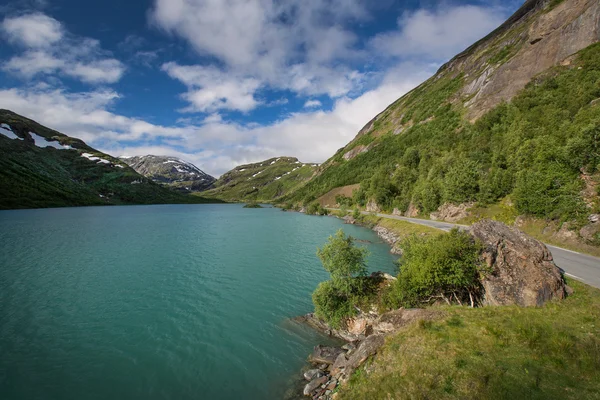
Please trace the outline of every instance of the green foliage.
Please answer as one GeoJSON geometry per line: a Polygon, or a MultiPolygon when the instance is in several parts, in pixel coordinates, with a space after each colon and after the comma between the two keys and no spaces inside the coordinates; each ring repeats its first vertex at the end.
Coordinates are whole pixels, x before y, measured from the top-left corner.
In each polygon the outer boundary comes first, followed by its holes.
{"type": "Polygon", "coordinates": [[[335,328],[339,328],[344,320],[356,314],[356,311],[353,305],[351,297],[343,294],[337,289],[332,281],[325,281],[320,283],[312,295],[312,300],[315,307],[315,313],[317,317],[323,319],[331,326],[335,328]]]}
{"type": "Polygon", "coordinates": [[[474,304],[480,296],[480,276],[483,271],[480,266],[479,258],[481,249],[479,244],[475,243],[469,234],[455,229],[449,233],[434,237],[424,237],[413,236],[404,241],[401,247],[404,251],[400,266],[400,271],[398,278],[390,288],[387,294],[386,305],[391,308],[406,307],[417,307],[430,302],[442,299],[450,304],[453,302],[474,304]]]}
{"type": "MultiPolygon", "coordinates": [[[[581,182],[579,178],[582,169],[588,174],[599,174],[600,168],[600,44],[595,44],[579,53],[572,65],[556,67],[537,77],[508,104],[501,104],[472,124],[464,118],[465,111],[456,95],[463,82],[462,76],[452,80],[444,73],[428,81],[389,107],[378,120],[381,130],[403,129],[399,135],[386,134],[373,138],[370,150],[348,161],[333,158],[320,173],[287,198],[294,200],[314,199],[337,187],[360,183],[362,188],[353,194],[352,203],[361,208],[374,199],[385,212],[397,208],[404,212],[412,201],[425,215],[446,202],[460,203],[470,201],[493,204],[510,195],[514,199],[518,213],[561,220],[576,218],[582,214],[581,182]]],[[[507,50],[499,53],[497,57],[506,56],[507,50]]]]}
{"type": "Polygon", "coordinates": [[[362,276],[366,276],[367,270],[365,259],[368,253],[367,249],[354,246],[354,239],[350,236],[346,236],[341,228],[334,236],[330,236],[327,243],[322,248],[317,250],[317,255],[320,259],[325,270],[329,272],[335,288],[341,293],[348,296],[351,292],[352,288],[351,282],[354,277],[362,276]]]}
{"type": "Polygon", "coordinates": [[[443,192],[444,202],[448,202],[458,204],[475,200],[479,191],[479,165],[474,161],[466,159],[458,159],[449,170],[443,181],[443,192]]]}
{"type": "Polygon", "coordinates": [[[360,210],[359,208],[355,208],[353,211],[352,216],[354,219],[359,219],[361,216],[362,215],[360,210]]]}
{"type": "Polygon", "coordinates": [[[309,215],[318,215],[322,216],[327,215],[329,214],[328,210],[324,208],[318,202],[314,202],[310,204],[309,204],[306,209],[306,214],[309,215]]]}
{"type": "Polygon", "coordinates": [[[369,252],[364,248],[355,247],[353,237],[344,235],[344,231],[340,229],[335,236],[330,236],[327,243],[322,248],[317,250],[317,254],[321,261],[325,270],[329,272],[331,280],[321,283],[313,294],[313,300],[316,315],[324,320],[334,327],[338,327],[343,320],[355,314],[355,306],[363,302],[365,297],[376,291],[365,278],[367,271],[365,259],[369,252]]]}

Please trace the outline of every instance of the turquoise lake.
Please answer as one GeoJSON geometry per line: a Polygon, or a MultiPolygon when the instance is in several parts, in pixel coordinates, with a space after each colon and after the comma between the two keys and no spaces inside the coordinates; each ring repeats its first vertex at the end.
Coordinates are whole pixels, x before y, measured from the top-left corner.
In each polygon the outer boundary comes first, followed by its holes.
{"type": "Polygon", "coordinates": [[[312,311],[311,294],[319,282],[328,278],[316,255],[316,249],[340,228],[359,239],[368,240],[370,270],[394,271],[394,257],[372,230],[344,224],[336,218],[307,216],[272,208],[244,210],[241,205],[170,205],[162,206],[101,207],[11,211],[0,211],[0,399],[251,399],[280,399],[298,374],[313,346],[329,339],[293,322],[289,318],[312,311]]]}

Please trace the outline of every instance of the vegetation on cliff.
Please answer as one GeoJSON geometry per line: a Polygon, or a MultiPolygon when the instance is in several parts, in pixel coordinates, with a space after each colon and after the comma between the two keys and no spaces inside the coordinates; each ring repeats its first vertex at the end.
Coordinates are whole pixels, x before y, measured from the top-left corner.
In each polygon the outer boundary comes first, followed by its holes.
{"type": "Polygon", "coordinates": [[[359,183],[361,188],[344,204],[364,206],[371,198],[385,211],[399,210],[404,213],[411,203],[423,213],[433,212],[443,203],[461,203],[475,201],[482,205],[497,203],[508,195],[512,196],[518,213],[547,218],[564,219],[583,219],[592,211],[599,211],[598,193],[593,193],[593,210],[587,209],[580,193],[584,187],[581,173],[597,178],[600,159],[600,85],[600,45],[596,44],[582,51],[571,64],[554,68],[533,80],[511,103],[501,104],[473,124],[463,119],[464,107],[450,101],[461,85],[461,78],[441,78],[433,83],[427,83],[390,108],[378,119],[379,125],[387,123],[386,115],[394,113],[399,106],[405,116],[385,133],[375,124],[371,132],[359,138],[356,142],[377,141],[376,147],[348,161],[344,160],[341,151],[326,163],[326,168],[290,199],[307,203],[334,188],[359,183]],[[392,131],[394,127],[407,126],[402,133],[392,131]]]}

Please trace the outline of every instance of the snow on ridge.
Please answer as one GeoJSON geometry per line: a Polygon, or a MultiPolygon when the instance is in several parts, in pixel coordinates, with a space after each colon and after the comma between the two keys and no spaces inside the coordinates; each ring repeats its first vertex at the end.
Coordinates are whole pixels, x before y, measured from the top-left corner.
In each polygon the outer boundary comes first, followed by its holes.
{"type": "Polygon", "coordinates": [[[67,150],[72,149],[72,147],[68,145],[63,145],[58,142],[59,141],[50,141],[43,137],[33,132],[29,132],[30,135],[34,141],[35,146],[42,148],[51,147],[61,150],[67,150]]]}
{"type": "Polygon", "coordinates": [[[14,133],[9,125],[3,123],[0,127],[0,134],[1,134],[9,138],[10,139],[14,139],[23,140],[23,138],[21,138],[14,133]]]}
{"type": "Polygon", "coordinates": [[[99,157],[91,155],[93,154],[87,153],[82,153],[81,156],[82,157],[86,158],[91,161],[97,161],[98,164],[102,163],[103,164],[111,164],[110,160],[102,159],[99,157]]]}

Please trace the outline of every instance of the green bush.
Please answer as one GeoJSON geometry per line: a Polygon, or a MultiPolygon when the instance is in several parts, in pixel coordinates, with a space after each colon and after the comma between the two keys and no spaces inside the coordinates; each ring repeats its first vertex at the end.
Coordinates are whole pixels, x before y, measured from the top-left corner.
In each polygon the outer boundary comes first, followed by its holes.
{"type": "Polygon", "coordinates": [[[315,308],[315,312],[318,317],[323,319],[333,327],[338,327],[343,320],[355,314],[355,305],[360,304],[374,290],[365,280],[367,269],[365,259],[368,253],[367,249],[356,247],[354,243],[354,238],[348,236],[340,229],[335,236],[330,236],[327,243],[321,248],[317,250],[317,255],[320,259],[325,270],[329,272],[331,280],[321,283],[312,295],[315,308]]]}
{"type": "Polygon", "coordinates": [[[333,281],[326,281],[320,283],[312,295],[313,303],[315,307],[315,315],[319,318],[325,321],[334,328],[339,328],[344,320],[355,315],[356,311],[353,306],[351,297],[341,294],[334,285],[333,281]]]}
{"type": "Polygon", "coordinates": [[[416,307],[442,300],[449,304],[454,303],[475,305],[481,296],[480,277],[484,271],[479,260],[481,248],[468,233],[455,229],[450,232],[436,237],[421,237],[413,236],[403,242],[402,247],[404,251],[399,267],[400,271],[397,280],[390,287],[385,297],[385,305],[390,308],[407,307],[416,307]]]}

